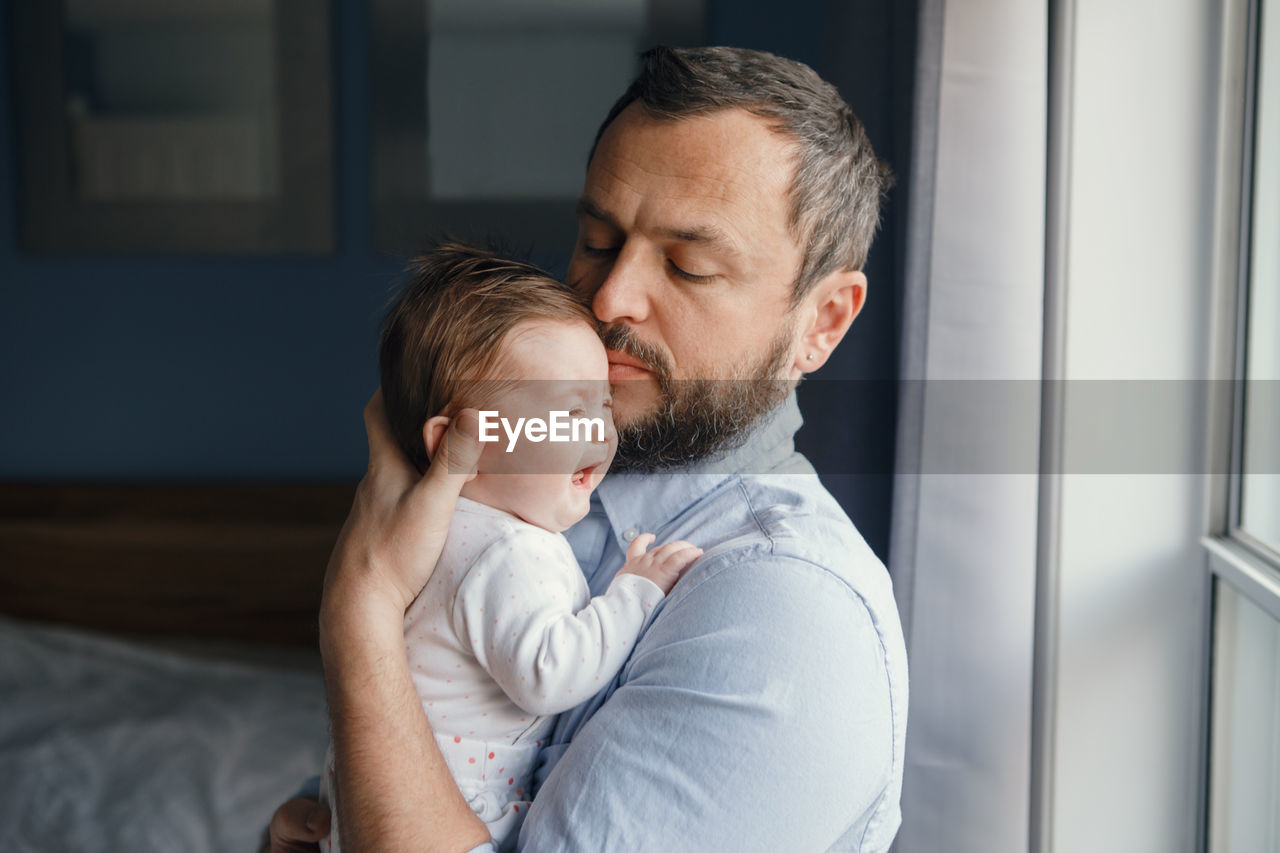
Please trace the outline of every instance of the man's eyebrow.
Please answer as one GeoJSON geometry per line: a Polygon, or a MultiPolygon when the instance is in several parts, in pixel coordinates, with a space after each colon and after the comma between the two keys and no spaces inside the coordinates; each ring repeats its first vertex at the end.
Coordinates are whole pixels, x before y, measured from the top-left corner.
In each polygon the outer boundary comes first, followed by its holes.
{"type": "MultiPolygon", "coordinates": [[[[686,227],[675,227],[659,229],[658,233],[663,236],[685,242],[703,245],[713,250],[732,255],[740,254],[737,244],[725,231],[713,225],[705,224],[686,227]]],[[[590,198],[582,196],[577,203],[577,213],[579,217],[589,217],[620,231],[621,227],[613,217],[590,198]]]]}
{"type": "Polygon", "coordinates": [[[577,214],[579,218],[584,217],[588,217],[599,221],[617,230],[621,229],[616,219],[609,214],[591,199],[585,196],[579,198],[577,205],[577,214]]]}
{"type": "Polygon", "coordinates": [[[659,231],[662,235],[685,242],[703,245],[712,250],[725,254],[735,255],[739,254],[736,243],[721,229],[712,225],[697,225],[684,228],[664,228],[659,231]]]}

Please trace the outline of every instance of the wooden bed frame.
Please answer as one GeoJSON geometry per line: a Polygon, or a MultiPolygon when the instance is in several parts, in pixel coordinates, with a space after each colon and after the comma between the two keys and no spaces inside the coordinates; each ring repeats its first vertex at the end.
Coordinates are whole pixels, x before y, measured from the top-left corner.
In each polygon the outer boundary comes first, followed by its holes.
{"type": "Polygon", "coordinates": [[[209,638],[291,646],[314,646],[321,584],[329,553],[352,501],[355,484],[209,483],[68,484],[0,483],[0,612],[20,618],[61,623],[120,633],[209,638]]]}

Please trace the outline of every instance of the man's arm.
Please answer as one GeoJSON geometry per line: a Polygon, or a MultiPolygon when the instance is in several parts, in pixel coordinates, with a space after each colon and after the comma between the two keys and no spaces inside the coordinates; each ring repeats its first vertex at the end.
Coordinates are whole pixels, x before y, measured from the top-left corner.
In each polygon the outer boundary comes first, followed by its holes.
{"type": "Polygon", "coordinates": [[[320,614],[320,641],[330,708],[343,848],[350,853],[412,851],[466,851],[489,840],[488,831],[462,798],[441,756],[411,680],[402,637],[403,613],[434,570],[460,490],[475,468],[479,453],[474,411],[459,413],[425,476],[419,478],[390,437],[379,393],[365,410],[371,462],[330,560],[320,614]]]}
{"type": "MultiPolygon", "coordinates": [[[[620,687],[576,734],[538,793],[521,836],[523,852],[622,850],[793,850],[858,849],[870,821],[897,823],[893,711],[884,648],[867,606],[844,582],[819,567],[791,558],[737,556],[737,562],[687,577],[688,590],[678,586],[635,652],[620,687]]],[[[873,826],[868,838],[884,835],[873,826]]]]}
{"type": "Polygon", "coordinates": [[[334,587],[346,601],[342,607],[332,607],[322,620],[321,644],[330,710],[343,849],[352,853],[366,851],[466,851],[489,840],[488,832],[463,799],[436,745],[407,666],[400,623],[404,613],[384,606],[376,595],[334,587]]]}

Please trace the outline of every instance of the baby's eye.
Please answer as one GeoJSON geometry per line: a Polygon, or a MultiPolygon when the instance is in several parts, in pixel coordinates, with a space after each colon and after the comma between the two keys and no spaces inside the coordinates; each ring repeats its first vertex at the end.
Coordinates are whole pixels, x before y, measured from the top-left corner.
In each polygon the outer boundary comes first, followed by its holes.
{"type": "Polygon", "coordinates": [[[585,415],[585,409],[579,406],[572,409],[569,413],[571,417],[580,416],[585,415]]]}

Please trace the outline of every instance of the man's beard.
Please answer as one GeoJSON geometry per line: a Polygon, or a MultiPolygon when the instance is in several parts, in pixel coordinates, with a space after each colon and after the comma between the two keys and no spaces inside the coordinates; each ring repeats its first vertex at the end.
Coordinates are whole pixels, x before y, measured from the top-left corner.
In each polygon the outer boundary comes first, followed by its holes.
{"type": "Polygon", "coordinates": [[[617,325],[607,327],[601,332],[605,347],[641,361],[656,379],[662,400],[659,409],[617,427],[618,445],[610,471],[652,472],[677,467],[741,447],[757,422],[784,401],[794,382],[779,377],[791,357],[791,330],[788,323],[758,362],[724,379],[673,379],[671,365],[664,353],[639,339],[629,327],[617,325]]]}

